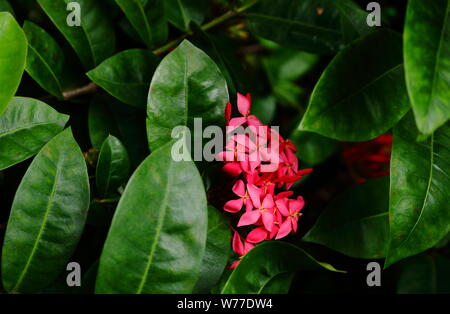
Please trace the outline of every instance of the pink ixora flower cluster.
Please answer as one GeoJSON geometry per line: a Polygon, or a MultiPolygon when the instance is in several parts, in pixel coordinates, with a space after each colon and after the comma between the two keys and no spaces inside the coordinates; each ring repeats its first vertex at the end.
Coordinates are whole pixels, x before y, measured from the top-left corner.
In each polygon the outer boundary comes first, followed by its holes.
{"type": "MultiPolygon", "coordinates": [[[[297,231],[297,225],[300,213],[304,205],[304,199],[300,196],[292,199],[293,192],[289,190],[294,183],[313,170],[311,169],[299,170],[298,160],[296,156],[296,147],[291,141],[283,139],[275,128],[271,128],[264,124],[254,115],[250,115],[251,105],[250,95],[244,96],[238,93],[237,97],[238,109],[242,117],[231,118],[231,103],[227,104],[225,111],[225,118],[227,122],[227,142],[224,151],[217,155],[217,159],[225,163],[223,170],[236,179],[232,191],[237,197],[229,201],[224,205],[224,210],[231,213],[240,215],[237,227],[253,226],[244,238],[235,229],[232,244],[233,250],[242,257],[258,243],[265,240],[279,239],[297,231]]],[[[239,263],[239,259],[229,268],[234,268],[239,263]]]]}

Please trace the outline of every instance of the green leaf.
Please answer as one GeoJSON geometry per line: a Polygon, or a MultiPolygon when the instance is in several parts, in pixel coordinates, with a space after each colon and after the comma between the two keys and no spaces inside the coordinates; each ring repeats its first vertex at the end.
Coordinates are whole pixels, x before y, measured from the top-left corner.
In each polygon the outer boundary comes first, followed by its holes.
{"type": "Polygon", "coordinates": [[[390,224],[390,242],[385,265],[387,267],[397,261],[406,257],[417,254],[434,246],[450,232],[450,212],[447,207],[450,202],[450,124],[446,124],[425,141],[420,143],[416,141],[418,133],[412,114],[408,114],[394,129],[390,171],[391,175],[390,202],[389,208],[390,224]]]}
{"type": "Polygon", "coordinates": [[[406,82],[417,126],[421,133],[429,135],[450,118],[450,47],[449,43],[450,39],[450,0],[438,0],[429,2],[417,0],[410,0],[408,4],[403,38],[404,42],[404,50],[406,82]]]}
{"type": "Polygon", "coordinates": [[[129,49],[121,52],[105,60],[97,67],[86,74],[93,81],[104,89],[109,93],[124,103],[138,107],[145,108],[147,100],[148,91],[153,74],[160,59],[149,51],[140,49],[129,49]]]}
{"type": "Polygon", "coordinates": [[[295,144],[298,149],[296,154],[299,160],[305,163],[310,166],[314,166],[323,162],[328,159],[331,155],[335,153],[339,146],[339,143],[335,140],[325,137],[315,133],[300,131],[296,130],[290,135],[289,139],[295,144]]]}
{"type": "Polygon", "coordinates": [[[188,31],[191,21],[199,25],[203,23],[205,16],[206,11],[207,13],[208,1],[206,0],[164,0],[164,4],[166,7],[166,12],[169,22],[177,28],[182,31],[188,31]]]}
{"type": "Polygon", "coordinates": [[[281,273],[275,276],[267,282],[261,292],[261,294],[286,294],[288,293],[295,275],[295,273],[291,272],[287,272],[285,273],[281,273]]]}
{"type": "Polygon", "coordinates": [[[25,69],[30,76],[44,89],[59,99],[63,99],[61,81],[63,74],[63,65],[64,55],[61,49],[57,43],[44,29],[29,21],[25,21],[23,29],[28,41],[28,45],[29,49],[27,57],[25,69]]]}
{"type": "Polygon", "coordinates": [[[75,51],[86,69],[91,69],[110,56],[111,56],[115,48],[115,35],[113,26],[100,1],[94,0],[78,0],[81,10],[80,14],[81,26],[69,26],[67,22],[68,15],[73,11],[67,11],[67,5],[71,0],[56,1],[52,0],[37,0],[40,6],[67,40],[75,51]]]}
{"type": "Polygon", "coordinates": [[[100,149],[103,142],[110,134],[115,136],[123,143],[127,150],[131,163],[133,169],[139,165],[145,157],[149,154],[147,141],[145,133],[145,111],[122,103],[110,96],[101,94],[93,96],[89,110],[88,119],[89,135],[94,148],[100,149]]]}
{"type": "Polygon", "coordinates": [[[30,165],[20,184],[13,202],[4,241],[2,257],[2,276],[5,289],[10,292],[38,292],[52,282],[66,266],[77,244],[83,230],[89,205],[89,184],[86,164],[81,151],[74,139],[70,129],[66,129],[45,145],[30,165]]]}
{"type": "Polygon", "coordinates": [[[195,287],[193,293],[210,293],[212,288],[218,283],[226,266],[226,265],[230,251],[231,235],[231,229],[223,215],[215,208],[211,206],[208,206],[208,226],[205,253],[202,260],[200,274],[195,287]]]}
{"type": "Polygon", "coordinates": [[[27,51],[27,40],[22,30],[10,13],[6,12],[0,12],[0,85],[0,115],[4,112],[8,104],[15,94],[20,83],[25,66],[27,51]]]}
{"type": "Polygon", "coordinates": [[[404,294],[428,294],[433,293],[446,294],[450,294],[450,260],[440,256],[432,256],[425,254],[418,255],[419,256],[406,260],[402,266],[402,270],[397,285],[397,293],[404,294]]]}
{"type": "Polygon", "coordinates": [[[299,126],[300,130],[315,132],[330,138],[346,141],[364,141],[372,139],[386,132],[401,119],[410,107],[405,85],[402,61],[402,41],[399,35],[389,30],[381,29],[357,40],[338,54],[324,71],[313,91],[308,108],[299,126]]]}
{"type": "Polygon", "coordinates": [[[128,176],[130,168],[128,153],[122,143],[116,137],[109,135],[104,141],[99,154],[96,171],[96,181],[97,189],[101,197],[105,197],[115,192],[126,180],[128,176]]]}
{"type": "Polygon", "coordinates": [[[228,91],[226,82],[215,63],[202,51],[192,45],[189,41],[185,40],[178,47],[162,60],[155,73],[152,80],[148,97],[147,114],[147,134],[150,147],[153,150],[170,141],[172,129],[178,125],[192,127],[194,118],[201,117],[203,127],[210,125],[224,125],[223,111],[228,100],[228,91]]]}
{"type": "Polygon", "coordinates": [[[59,113],[51,107],[44,103],[35,99],[20,97],[14,97],[6,110],[0,117],[0,170],[7,168],[27,159],[37,153],[47,142],[61,131],[70,117],[59,113]]]}
{"type": "Polygon", "coordinates": [[[252,8],[246,16],[249,21],[250,29],[257,35],[288,47],[315,53],[331,54],[341,50],[347,40],[371,31],[366,22],[367,13],[362,10],[351,1],[345,0],[304,0],[300,2],[296,0],[262,0],[252,8]],[[352,35],[348,36],[350,28],[352,35]]]}
{"type": "Polygon", "coordinates": [[[205,192],[201,178],[193,162],[189,161],[176,162],[171,158],[172,141],[151,154],[138,168],[129,181],[116,210],[110,230],[102,252],[96,284],[96,293],[190,293],[194,287],[199,273],[205,247],[207,227],[207,208],[205,192]]]}
{"type": "Polygon", "coordinates": [[[277,106],[275,97],[271,95],[262,98],[258,97],[252,99],[252,106],[251,111],[253,115],[257,116],[262,123],[269,124],[273,119],[275,115],[277,106]]]}
{"type": "Polygon", "coordinates": [[[7,12],[12,13],[10,14],[14,15],[14,13],[13,9],[7,0],[0,0],[0,12],[4,11],[7,12]]]}
{"type": "Polygon", "coordinates": [[[318,243],[344,254],[352,257],[369,259],[384,258],[389,237],[389,223],[388,219],[389,197],[389,178],[384,177],[382,178],[371,179],[364,183],[353,186],[329,204],[316,223],[313,227],[303,238],[304,241],[318,243]]]}
{"type": "Polygon", "coordinates": [[[316,270],[327,269],[332,271],[336,271],[332,266],[327,264],[318,262],[303,250],[291,244],[279,241],[268,241],[260,244],[246,254],[242,259],[231,275],[223,288],[221,293],[226,294],[260,294],[271,281],[277,276],[283,273],[292,273],[301,270],[316,270]]]}
{"type": "Polygon", "coordinates": [[[162,44],[168,39],[168,25],[164,8],[164,0],[116,0],[116,2],[120,7],[143,41],[149,49],[155,48],[157,45],[162,44]]]}

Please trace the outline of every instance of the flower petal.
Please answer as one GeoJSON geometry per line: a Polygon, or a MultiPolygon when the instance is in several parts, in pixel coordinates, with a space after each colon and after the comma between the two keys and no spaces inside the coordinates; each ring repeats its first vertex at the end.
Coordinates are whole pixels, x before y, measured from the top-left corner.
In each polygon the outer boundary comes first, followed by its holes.
{"type": "Polygon", "coordinates": [[[237,97],[238,111],[245,117],[247,117],[249,115],[251,108],[251,104],[249,98],[246,97],[239,93],[237,93],[237,97]]]}
{"type": "Polygon", "coordinates": [[[242,243],[239,233],[236,231],[235,231],[233,236],[232,245],[233,251],[240,255],[241,256],[245,254],[244,247],[244,246],[242,243]]]}
{"type": "Polygon", "coordinates": [[[291,219],[287,218],[281,225],[277,235],[275,239],[279,239],[284,237],[288,235],[291,231],[291,219]]]}
{"type": "Polygon", "coordinates": [[[244,213],[241,217],[239,221],[237,227],[249,225],[256,223],[260,217],[260,211],[258,210],[252,210],[254,211],[249,211],[244,213]]]}
{"type": "Polygon", "coordinates": [[[238,180],[234,185],[232,189],[233,193],[241,197],[243,197],[245,194],[245,185],[243,181],[242,180],[238,180]]]}
{"type": "Polygon", "coordinates": [[[238,176],[242,171],[240,164],[236,162],[232,162],[224,165],[222,169],[225,172],[232,176],[238,176]]]}
{"type": "Polygon", "coordinates": [[[243,198],[238,198],[240,199],[232,200],[228,201],[224,206],[224,210],[228,212],[235,213],[239,212],[243,206],[244,200],[243,198]]]}
{"type": "Polygon", "coordinates": [[[265,228],[261,227],[259,227],[254,229],[250,232],[249,233],[246,238],[247,241],[253,243],[258,243],[266,239],[266,238],[268,234],[265,228]]]}
{"type": "Polygon", "coordinates": [[[262,221],[264,225],[264,227],[267,231],[272,232],[273,227],[274,223],[274,217],[272,213],[268,212],[264,212],[260,215],[262,216],[262,221]]]}

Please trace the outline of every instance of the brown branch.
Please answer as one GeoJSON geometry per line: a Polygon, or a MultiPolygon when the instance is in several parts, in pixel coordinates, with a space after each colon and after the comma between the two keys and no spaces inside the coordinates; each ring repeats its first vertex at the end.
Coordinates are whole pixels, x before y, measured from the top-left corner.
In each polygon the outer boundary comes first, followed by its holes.
{"type": "Polygon", "coordinates": [[[76,97],[83,95],[92,94],[98,91],[98,85],[93,82],[91,82],[86,85],[72,90],[70,90],[63,92],[64,101],[65,100],[69,100],[76,97]]]}

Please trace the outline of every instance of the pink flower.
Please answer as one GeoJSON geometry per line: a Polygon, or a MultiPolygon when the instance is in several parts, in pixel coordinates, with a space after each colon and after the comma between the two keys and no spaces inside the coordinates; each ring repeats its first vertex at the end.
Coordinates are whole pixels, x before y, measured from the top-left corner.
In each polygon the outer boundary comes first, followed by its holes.
{"type": "Polygon", "coordinates": [[[228,123],[228,125],[233,127],[237,127],[245,123],[249,125],[257,126],[262,125],[262,124],[256,116],[252,115],[250,115],[251,105],[251,97],[249,93],[245,96],[237,92],[237,96],[238,110],[241,114],[244,117],[239,117],[231,119],[228,123]]]}
{"type": "Polygon", "coordinates": [[[260,190],[255,186],[249,183],[248,190],[255,210],[249,211],[243,214],[240,219],[238,223],[238,227],[243,226],[254,224],[260,219],[262,220],[263,224],[267,231],[271,232],[274,222],[273,207],[274,209],[275,204],[273,200],[273,196],[270,194],[265,195],[261,203],[260,196],[260,190]]]}
{"type": "Polygon", "coordinates": [[[239,263],[243,256],[254,247],[254,245],[245,240],[241,241],[241,238],[239,234],[235,230],[233,237],[232,243],[232,247],[233,251],[237,253],[240,257],[237,261],[236,261],[228,268],[233,269],[239,264],[239,263]]]}
{"type": "Polygon", "coordinates": [[[298,221],[300,214],[301,209],[304,207],[304,201],[303,197],[299,196],[297,200],[281,200],[277,201],[277,207],[283,216],[286,217],[279,229],[276,239],[282,238],[289,234],[291,231],[295,233],[297,230],[298,221]]]}
{"type": "Polygon", "coordinates": [[[245,204],[246,208],[246,211],[251,211],[253,207],[253,205],[249,195],[242,180],[238,180],[235,184],[232,189],[233,193],[240,197],[239,199],[231,200],[227,202],[224,206],[224,210],[232,213],[236,213],[240,211],[245,204]]]}

